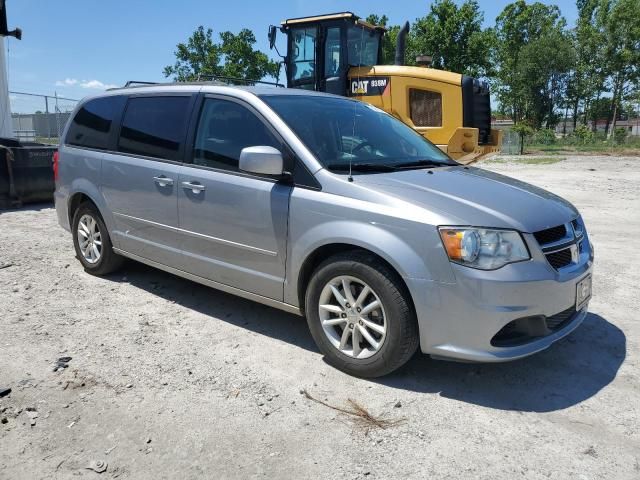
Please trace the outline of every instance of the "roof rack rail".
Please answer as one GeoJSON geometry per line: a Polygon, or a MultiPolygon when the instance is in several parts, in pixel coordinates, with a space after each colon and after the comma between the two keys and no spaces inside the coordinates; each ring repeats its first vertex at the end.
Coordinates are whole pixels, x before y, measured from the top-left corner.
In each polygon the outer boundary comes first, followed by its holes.
{"type": "Polygon", "coordinates": [[[125,85],[124,84],[124,88],[127,88],[136,85],[153,85],[158,84],[158,82],[142,81],[137,81],[131,80],[133,81],[127,81],[125,85]]]}
{"type": "MultiPolygon", "coordinates": [[[[198,75],[195,81],[183,81],[164,83],[166,85],[192,84],[195,83],[218,82],[222,84],[232,85],[236,83],[251,84],[261,84],[284,88],[284,85],[279,83],[259,80],[245,79],[236,77],[215,75],[198,75]]],[[[124,86],[110,89],[108,90],[115,90],[123,88],[130,88],[138,86],[155,85],[162,85],[162,82],[140,81],[131,80],[126,82],[124,86]]]]}
{"type": "Polygon", "coordinates": [[[274,86],[284,88],[284,85],[276,82],[263,81],[261,80],[246,79],[235,77],[215,75],[198,75],[196,81],[200,82],[203,81],[211,81],[220,80],[227,83],[238,82],[249,84],[261,84],[274,86]]]}

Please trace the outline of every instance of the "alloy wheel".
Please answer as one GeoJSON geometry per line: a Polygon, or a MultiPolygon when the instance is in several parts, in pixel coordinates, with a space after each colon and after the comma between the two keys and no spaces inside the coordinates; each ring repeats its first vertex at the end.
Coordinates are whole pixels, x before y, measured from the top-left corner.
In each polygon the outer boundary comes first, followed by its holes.
{"type": "Polygon", "coordinates": [[[97,221],[90,214],[83,214],[79,221],[77,233],[78,245],[84,260],[90,264],[96,264],[100,259],[102,255],[102,238],[97,221]]]}
{"type": "Polygon", "coordinates": [[[338,276],[329,281],[322,290],[319,301],[319,316],[323,330],[331,344],[342,353],[352,358],[363,359],[370,357],[379,351],[385,341],[387,330],[387,321],[382,303],[379,297],[370,286],[360,279],[350,276],[338,276]]]}

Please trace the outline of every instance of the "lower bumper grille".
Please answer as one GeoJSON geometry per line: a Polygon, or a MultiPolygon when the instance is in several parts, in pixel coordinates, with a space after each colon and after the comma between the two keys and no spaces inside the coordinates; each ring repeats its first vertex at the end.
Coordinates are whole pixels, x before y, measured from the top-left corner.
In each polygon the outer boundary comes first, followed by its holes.
{"type": "Polygon", "coordinates": [[[565,325],[571,321],[576,312],[575,307],[572,307],[564,311],[549,317],[546,317],[545,321],[548,329],[553,331],[561,329],[565,325]]]}
{"type": "Polygon", "coordinates": [[[526,317],[514,320],[505,325],[491,340],[491,345],[497,347],[509,347],[521,345],[545,336],[562,329],[572,321],[576,313],[575,306],[549,317],[541,315],[537,316],[526,317]]]}

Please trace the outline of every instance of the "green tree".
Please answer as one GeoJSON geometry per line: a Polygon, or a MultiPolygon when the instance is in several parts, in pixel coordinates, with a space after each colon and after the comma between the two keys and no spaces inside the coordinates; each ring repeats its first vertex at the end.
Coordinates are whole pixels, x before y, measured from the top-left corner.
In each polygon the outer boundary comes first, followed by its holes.
{"type": "Polygon", "coordinates": [[[222,76],[238,78],[246,80],[259,80],[268,75],[277,78],[279,71],[279,64],[269,59],[265,53],[253,49],[256,40],[254,35],[249,29],[243,29],[237,34],[227,31],[220,33],[221,43],[214,43],[212,29],[205,30],[203,26],[199,26],[189,38],[186,43],[179,43],[175,52],[176,60],[175,64],[165,67],[163,72],[166,78],[171,76],[177,81],[191,81],[210,76],[222,76]]]}
{"type": "Polygon", "coordinates": [[[418,18],[412,26],[409,37],[408,48],[408,57],[413,61],[417,55],[431,55],[433,68],[457,72],[477,77],[485,77],[491,75],[492,67],[489,54],[492,47],[493,36],[491,32],[482,28],[484,16],[476,0],[466,0],[459,6],[452,0],[436,0],[430,7],[428,14],[424,17],[418,18]]]}
{"type": "Polygon", "coordinates": [[[382,41],[382,65],[390,65],[394,63],[395,59],[395,52],[397,37],[400,27],[399,25],[388,26],[388,17],[385,15],[379,16],[375,14],[371,14],[366,17],[366,21],[371,24],[384,27],[387,29],[382,41]]]}
{"type": "Polygon", "coordinates": [[[575,26],[570,35],[571,40],[575,55],[575,61],[569,75],[565,103],[566,108],[572,110],[573,127],[575,131],[578,120],[580,109],[584,111],[583,124],[586,125],[591,103],[598,100],[606,89],[605,81],[606,77],[604,42],[603,32],[596,21],[596,12],[600,0],[577,0],[578,17],[575,26]]]}
{"type": "Polygon", "coordinates": [[[496,45],[495,54],[497,89],[497,96],[503,110],[509,113],[516,123],[525,121],[535,128],[554,126],[559,119],[556,108],[563,103],[568,84],[569,73],[575,62],[575,53],[566,30],[566,23],[557,6],[550,6],[537,2],[528,5],[524,0],[518,0],[506,7],[496,19],[495,34],[496,45]]]}
{"type": "Polygon", "coordinates": [[[518,123],[510,129],[515,132],[519,135],[520,143],[520,155],[524,155],[524,147],[526,138],[531,137],[535,131],[532,127],[525,123],[518,123]]]}
{"type": "Polygon", "coordinates": [[[618,110],[621,103],[634,89],[640,79],[640,2],[636,0],[600,0],[598,7],[597,20],[602,27],[605,39],[605,55],[611,88],[611,112],[610,116],[611,122],[608,132],[609,138],[614,134],[618,110]]]}
{"type": "Polygon", "coordinates": [[[596,130],[596,123],[598,120],[605,119],[609,118],[611,111],[611,99],[606,97],[602,97],[600,98],[596,98],[589,102],[585,110],[585,119],[592,121],[593,129],[594,133],[596,130]]]}

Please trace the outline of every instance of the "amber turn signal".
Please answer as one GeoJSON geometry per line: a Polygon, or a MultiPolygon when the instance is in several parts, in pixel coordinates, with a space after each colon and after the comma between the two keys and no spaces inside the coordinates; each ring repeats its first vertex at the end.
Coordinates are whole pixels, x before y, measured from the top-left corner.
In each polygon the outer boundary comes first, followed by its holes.
{"type": "Polygon", "coordinates": [[[459,230],[449,229],[441,229],[440,233],[443,243],[448,255],[451,260],[462,260],[462,244],[463,232],[459,230]]]}

